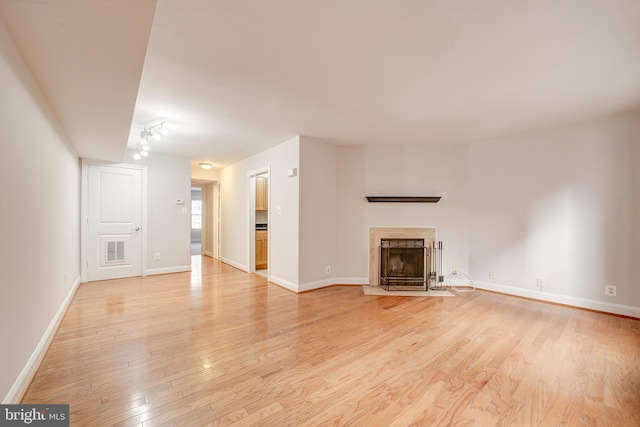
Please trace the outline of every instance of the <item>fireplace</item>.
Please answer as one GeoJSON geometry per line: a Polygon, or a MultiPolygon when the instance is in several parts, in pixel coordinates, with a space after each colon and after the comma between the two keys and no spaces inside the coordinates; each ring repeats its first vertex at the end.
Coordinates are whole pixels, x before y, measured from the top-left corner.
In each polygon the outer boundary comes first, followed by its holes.
{"type": "Polygon", "coordinates": [[[429,259],[429,248],[425,247],[425,243],[424,239],[403,238],[382,238],[379,249],[379,264],[380,268],[379,275],[379,286],[387,290],[396,289],[427,290],[427,281],[428,273],[427,268],[430,264],[429,259]]]}
{"type": "MultiPolygon", "coordinates": [[[[436,240],[436,227],[369,227],[369,286],[380,287],[380,248],[383,239],[419,239],[423,241],[423,246],[430,249],[436,240]]],[[[427,256],[427,263],[425,266],[427,270],[427,276],[433,269],[433,259],[427,256]]],[[[421,290],[420,287],[412,286],[409,290],[421,290]]]]}

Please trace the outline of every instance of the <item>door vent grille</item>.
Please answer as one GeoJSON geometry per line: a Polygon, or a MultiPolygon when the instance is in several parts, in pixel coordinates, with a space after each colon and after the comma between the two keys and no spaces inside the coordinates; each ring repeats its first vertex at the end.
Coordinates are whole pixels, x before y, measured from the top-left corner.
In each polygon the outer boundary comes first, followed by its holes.
{"type": "Polygon", "coordinates": [[[106,241],[107,246],[106,255],[106,262],[108,263],[121,262],[125,260],[124,251],[125,241],[106,241]]]}

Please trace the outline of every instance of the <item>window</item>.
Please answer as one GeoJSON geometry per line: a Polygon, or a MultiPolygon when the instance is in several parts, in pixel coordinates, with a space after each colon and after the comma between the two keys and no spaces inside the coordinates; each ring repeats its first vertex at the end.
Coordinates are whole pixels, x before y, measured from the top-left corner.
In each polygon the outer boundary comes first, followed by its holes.
{"type": "Polygon", "coordinates": [[[202,229],[202,200],[192,200],[191,213],[191,229],[202,229]]]}

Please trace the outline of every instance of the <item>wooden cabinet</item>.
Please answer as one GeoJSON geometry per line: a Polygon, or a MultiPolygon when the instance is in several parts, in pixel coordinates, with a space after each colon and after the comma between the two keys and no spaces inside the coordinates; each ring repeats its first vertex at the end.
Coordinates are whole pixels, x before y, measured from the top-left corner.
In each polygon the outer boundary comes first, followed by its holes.
{"type": "Polygon", "coordinates": [[[255,262],[256,266],[256,270],[263,269],[267,269],[268,251],[268,230],[256,230],[255,236],[256,234],[255,254],[256,260],[255,262]]]}
{"type": "Polygon", "coordinates": [[[264,177],[256,177],[256,210],[264,211],[268,210],[268,178],[264,177]]]}

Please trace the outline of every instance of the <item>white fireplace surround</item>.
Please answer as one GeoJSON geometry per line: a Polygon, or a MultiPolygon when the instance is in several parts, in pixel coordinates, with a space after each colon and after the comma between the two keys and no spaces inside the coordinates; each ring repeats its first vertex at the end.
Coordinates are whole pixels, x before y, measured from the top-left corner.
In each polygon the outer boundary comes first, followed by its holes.
{"type": "Polygon", "coordinates": [[[403,238],[424,239],[425,246],[432,246],[436,239],[436,227],[369,227],[369,286],[378,286],[379,282],[379,258],[380,254],[379,247],[381,243],[381,239],[403,238]]]}

